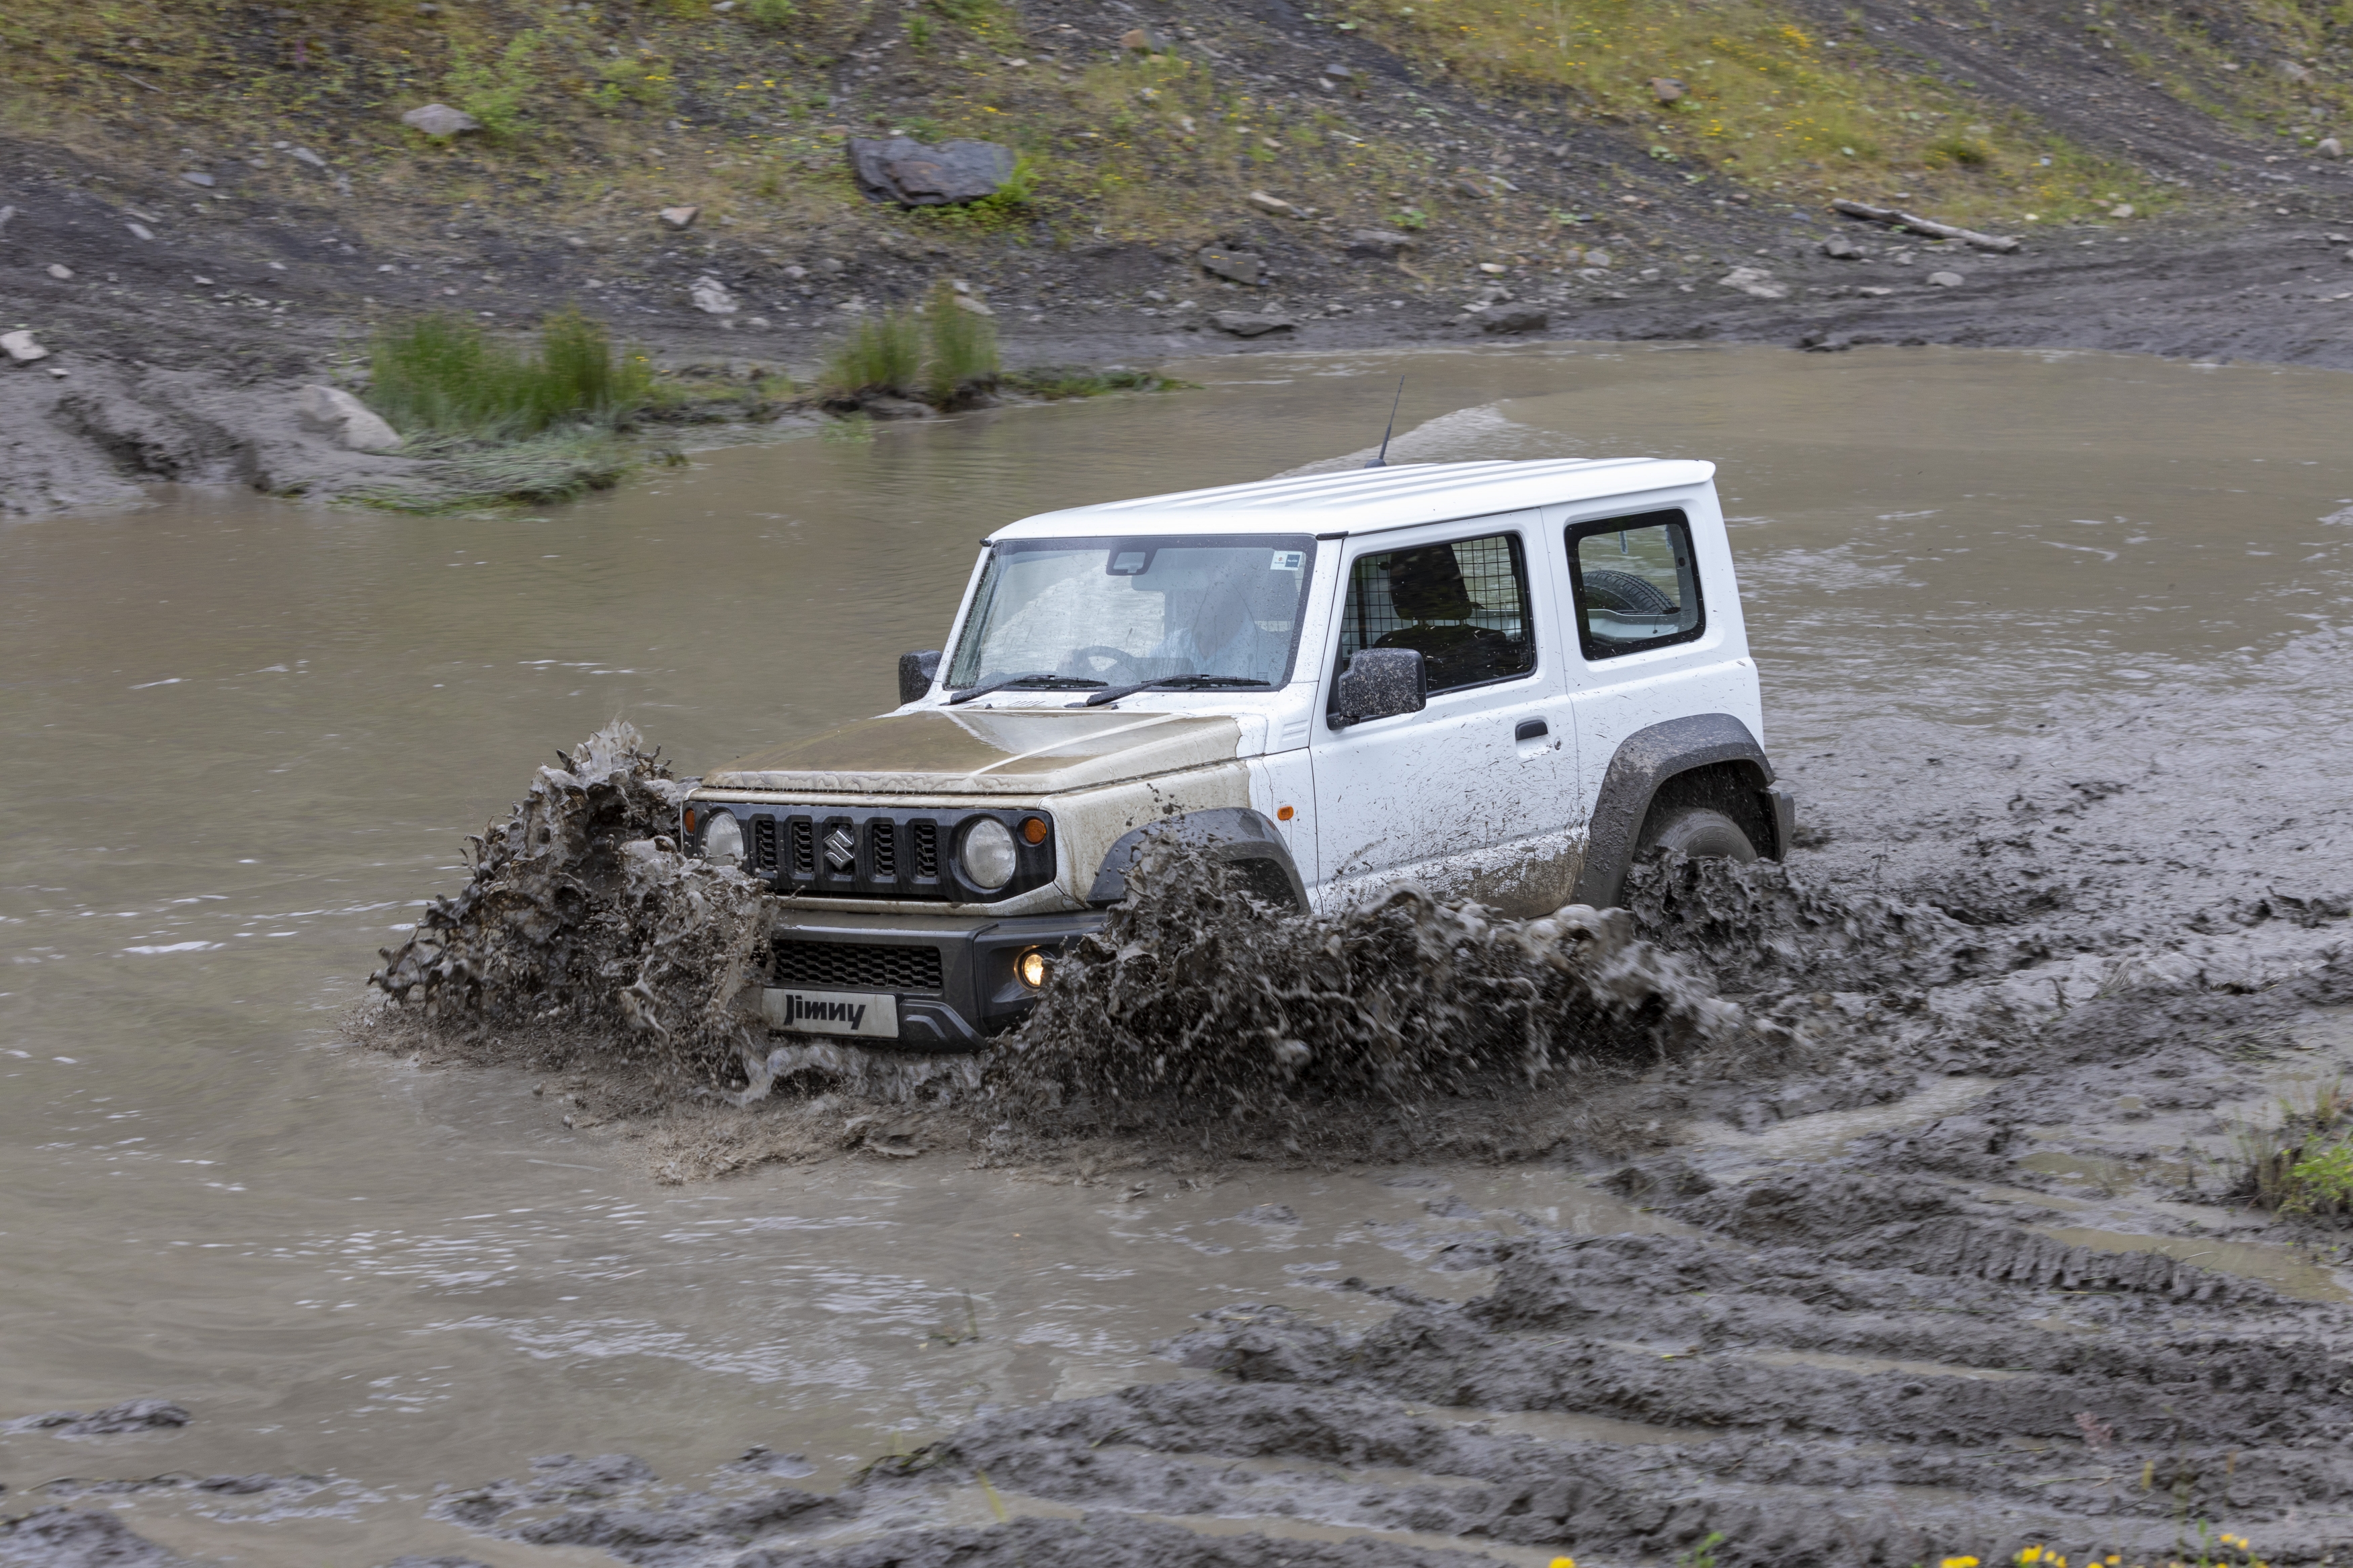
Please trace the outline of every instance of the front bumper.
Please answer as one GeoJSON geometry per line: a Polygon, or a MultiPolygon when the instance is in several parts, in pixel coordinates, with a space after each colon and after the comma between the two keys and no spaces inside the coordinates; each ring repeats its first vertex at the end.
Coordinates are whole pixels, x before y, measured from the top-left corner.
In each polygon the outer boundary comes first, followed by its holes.
{"type": "MultiPolygon", "coordinates": [[[[1019,982],[1014,967],[1022,952],[1040,947],[1058,952],[1078,937],[1103,926],[1107,914],[1092,910],[1002,919],[833,912],[801,905],[776,921],[772,929],[763,1008],[773,1020],[782,1011],[767,1004],[787,990],[846,994],[887,994],[896,999],[898,1045],[923,1050],[979,1049],[992,1036],[1018,1024],[1040,994],[1019,982]]],[[[870,1036],[843,1038],[847,1044],[885,1045],[891,1042],[870,1036]]]]}

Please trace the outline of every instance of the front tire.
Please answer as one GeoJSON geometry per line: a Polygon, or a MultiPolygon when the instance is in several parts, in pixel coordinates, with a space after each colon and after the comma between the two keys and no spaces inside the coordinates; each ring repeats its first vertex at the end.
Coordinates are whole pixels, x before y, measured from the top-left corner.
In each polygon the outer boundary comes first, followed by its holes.
{"type": "Polygon", "coordinates": [[[1744,830],[1728,816],[1708,807],[1681,806],[1657,811],[1646,824],[1638,847],[1638,855],[1646,855],[1655,849],[1672,849],[1692,858],[1723,858],[1741,863],[1754,863],[1760,856],[1744,830]]]}

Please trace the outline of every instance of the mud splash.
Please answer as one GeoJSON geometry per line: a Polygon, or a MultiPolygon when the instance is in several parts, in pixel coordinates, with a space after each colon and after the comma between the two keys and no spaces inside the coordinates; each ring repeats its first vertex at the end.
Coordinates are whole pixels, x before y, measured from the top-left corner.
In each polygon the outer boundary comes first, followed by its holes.
{"type": "MultiPolygon", "coordinates": [[[[507,822],[473,839],[474,871],[463,890],[429,902],[413,934],[368,980],[397,1004],[415,1004],[422,1034],[511,1050],[489,1030],[522,1031],[515,1045],[536,1061],[587,1058],[679,1095],[740,1087],[751,1042],[744,1018],[732,1005],[766,935],[765,895],[744,875],[678,854],[670,831],[686,790],[630,725],[617,721],[539,772],[507,822]]],[[[393,1020],[392,1036],[405,1043],[418,1032],[393,1020]]]]}
{"type": "Polygon", "coordinates": [[[1525,1094],[1587,1076],[1630,1077],[1662,1061],[1731,1043],[1751,1032],[1746,1018],[1672,954],[1636,939],[1630,915],[1574,905],[1528,922],[1493,920],[1476,904],[1447,904],[1411,886],[1326,917],[1278,913],[1240,889],[1219,867],[1166,844],[1152,848],[1132,876],[1135,894],[1067,957],[1036,1013],[1005,1044],[990,1079],[1001,1102],[1040,1115],[1246,1129],[1245,1136],[1297,1152],[1306,1141],[1330,1142],[1329,1111],[1345,1104],[1413,1106],[1432,1100],[1525,1094]]]}

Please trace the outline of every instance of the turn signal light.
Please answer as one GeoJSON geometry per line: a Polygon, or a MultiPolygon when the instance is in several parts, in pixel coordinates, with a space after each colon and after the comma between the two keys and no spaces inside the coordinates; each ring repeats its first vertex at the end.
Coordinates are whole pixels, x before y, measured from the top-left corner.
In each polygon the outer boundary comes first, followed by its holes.
{"type": "Polygon", "coordinates": [[[1041,845],[1047,837],[1048,828],[1046,822],[1040,817],[1032,816],[1023,819],[1019,828],[1020,836],[1024,842],[1032,846],[1041,845]]]}
{"type": "Polygon", "coordinates": [[[1042,989],[1050,973],[1050,957],[1044,949],[1033,948],[1021,952],[1016,960],[1016,973],[1024,985],[1034,990],[1042,989]]]}
{"type": "Polygon", "coordinates": [[[683,829],[689,836],[693,833],[697,825],[697,816],[695,811],[690,807],[683,814],[683,829]]]}

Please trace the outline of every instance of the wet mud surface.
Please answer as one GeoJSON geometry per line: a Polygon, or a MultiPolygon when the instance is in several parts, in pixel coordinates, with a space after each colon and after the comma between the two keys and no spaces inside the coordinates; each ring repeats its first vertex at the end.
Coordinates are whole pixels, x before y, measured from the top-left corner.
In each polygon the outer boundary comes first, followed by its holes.
{"type": "MultiPolygon", "coordinates": [[[[1875,790],[1870,770],[1809,769],[1822,827],[1787,867],[1656,861],[1636,873],[1626,910],[1513,924],[1407,894],[1329,921],[1279,921],[1169,861],[978,1079],[899,1099],[902,1144],[860,1153],[1012,1159],[1047,1179],[1151,1184],[1189,1151],[1196,1168],[1448,1149],[1480,1121],[1489,1158],[1560,1160],[1669,1222],[1670,1234],[1577,1236],[1524,1214],[1432,1255],[1441,1271],[1494,1271],[1470,1300],[1431,1298],[1405,1278],[1328,1281],[1395,1309],[1371,1327],[1340,1327],[1289,1304],[1235,1305],[1159,1348],[1195,1377],[1043,1405],[995,1409],[907,1457],[886,1456],[838,1490],[679,1491],[616,1459],[581,1484],[613,1494],[573,1502],[565,1468],[438,1504],[448,1520],[514,1541],[594,1546],[637,1563],[1270,1561],[1293,1546],[1201,1532],[1203,1521],[1361,1535],[1345,1561],[1415,1563],[1430,1551],[1574,1552],[1586,1562],[1668,1561],[1720,1533],[1719,1561],[1906,1563],[2036,1544],[2161,1561],[2218,1521],[2275,1562],[2322,1562],[2353,1547],[2353,1300],[2338,1279],[2345,1233],[2247,1209],[2231,1133],[2353,1062],[2353,968],[2343,943],[2353,812],[2332,796],[2316,742],[2268,799],[2223,798],[2200,774],[2250,767],[2242,735],[2333,684],[2337,639],[2316,633],[2276,654],[2233,713],[2136,705],[1998,756],[1945,759],[1936,792],[1875,790]],[[1532,1415],[1656,1428],[1657,1442],[1497,1429],[1532,1415]],[[971,1496],[1031,1516],[974,1523],[971,1496]],[[1111,1145],[1142,1152],[1115,1175],[1095,1168],[1111,1145]]],[[[856,1109],[860,1088],[818,1068],[770,1093],[787,1121],[856,1109]]]]}
{"type": "MultiPolygon", "coordinates": [[[[2112,507],[2057,495],[2046,540],[1970,479],[1910,479],[1947,516],[1818,538],[1735,533],[1767,679],[1769,742],[1807,833],[1786,868],[1655,864],[1635,877],[1624,913],[1515,925],[1416,897],[1305,928],[1267,923],[1180,875],[1070,978],[1065,1007],[986,1069],[924,1070],[720,1027],[708,948],[657,949],[746,895],[661,848],[668,797],[640,744],[520,756],[475,795],[497,817],[477,866],[446,852],[485,812],[406,809],[421,852],[336,898],[368,909],[301,961],[206,957],[223,925],[142,925],[107,985],[152,962],[222,1006],[348,959],[311,1027],[332,1032],[386,925],[410,1001],[371,1026],[382,1052],[259,1049],[288,1103],[218,1144],[160,1137],[162,1111],[117,1099],[138,1073],[194,1101],[215,1075],[254,1094],[226,1049],[185,1068],[127,1022],[141,1052],[104,1084],[8,1058],[67,1110],[11,1123],[21,1177],[8,1242],[76,1279],[115,1191],[141,1194],[122,1237],[167,1237],[136,1271],[45,1311],[100,1325],[69,1342],[15,1320],[59,1376],[18,1374],[0,1420],[0,1563],[384,1563],[754,1564],[1672,1563],[1717,1532],[1719,1563],[1926,1563],[2031,1543],[2157,1563],[2211,1523],[2276,1563],[2324,1564],[2353,1550],[2353,1231],[2250,1206],[2238,1139],[2353,1068],[2353,729],[2346,725],[2337,472],[2287,499],[2215,462],[2192,509],[2220,521],[2143,566],[2144,498],[2118,462],[2112,507]],[[110,1301],[187,1301],[153,1367],[125,1360],[149,1322],[110,1301]],[[1137,1053],[1207,1019],[1172,1080],[1136,1072],[1137,1053]],[[2240,572],[2256,611],[2159,595],[2240,572]],[[261,1341],[295,1380],[206,1376],[261,1341]],[[100,1431],[150,1399],[188,1421],[100,1431]],[[175,1241],[236,1244],[210,1295],[204,1257],[175,1241]],[[1286,1013],[1283,994],[1322,986],[1355,1001],[1286,1013]],[[1251,1115],[1200,1091],[1241,1083],[1251,1115]],[[447,1392],[472,1379],[512,1412],[447,1392]]],[[[1531,426],[1464,420],[1412,437],[1518,452],[1531,426]]],[[[1792,511],[1769,487],[1819,463],[1757,457],[1743,511],[1792,511]]],[[[96,1055],[44,1012],[2,1045],[96,1055]]],[[[273,893],[252,950],[332,899],[273,893]]],[[[688,756],[727,754],[680,703],[688,756]]],[[[343,835],[358,813],[339,795],[311,814],[343,835]]],[[[16,914],[40,956],[61,927],[16,914]]]]}

